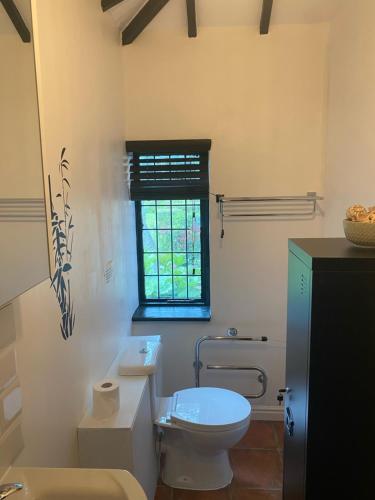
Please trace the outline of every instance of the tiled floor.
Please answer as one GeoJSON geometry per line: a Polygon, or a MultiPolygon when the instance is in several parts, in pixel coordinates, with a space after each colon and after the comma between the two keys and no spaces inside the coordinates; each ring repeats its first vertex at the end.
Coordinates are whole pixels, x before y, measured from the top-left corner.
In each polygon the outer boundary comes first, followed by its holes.
{"type": "Polygon", "coordinates": [[[223,490],[209,491],[209,492],[173,489],[161,484],[158,487],[155,500],[282,500],[282,470],[283,422],[253,421],[247,435],[232,449],[230,453],[234,476],[232,484],[223,490]]]}

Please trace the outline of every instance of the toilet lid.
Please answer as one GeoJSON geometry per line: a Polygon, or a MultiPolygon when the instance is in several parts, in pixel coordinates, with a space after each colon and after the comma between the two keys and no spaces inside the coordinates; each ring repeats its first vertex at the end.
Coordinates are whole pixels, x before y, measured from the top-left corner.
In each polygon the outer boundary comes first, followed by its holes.
{"type": "Polygon", "coordinates": [[[174,397],[173,407],[171,413],[171,422],[177,424],[181,427],[194,429],[218,431],[232,429],[240,426],[245,423],[250,416],[251,410],[251,405],[244,397],[237,393],[226,389],[205,387],[200,388],[192,388],[179,391],[174,393],[174,397]]]}

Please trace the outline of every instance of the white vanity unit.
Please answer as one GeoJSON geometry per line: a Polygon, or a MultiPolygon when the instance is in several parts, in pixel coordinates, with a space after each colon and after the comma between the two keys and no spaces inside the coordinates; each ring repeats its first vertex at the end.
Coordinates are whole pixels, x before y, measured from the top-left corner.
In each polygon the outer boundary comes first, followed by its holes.
{"type": "Polygon", "coordinates": [[[120,387],[120,410],[109,418],[100,420],[93,417],[90,408],[79,425],[78,432],[79,455],[80,467],[87,468],[125,469],[133,474],[142,486],[149,500],[154,499],[158,476],[158,467],[155,449],[155,440],[151,410],[149,380],[147,376],[117,376],[119,362],[115,362],[107,375],[118,382],[120,387]]]}

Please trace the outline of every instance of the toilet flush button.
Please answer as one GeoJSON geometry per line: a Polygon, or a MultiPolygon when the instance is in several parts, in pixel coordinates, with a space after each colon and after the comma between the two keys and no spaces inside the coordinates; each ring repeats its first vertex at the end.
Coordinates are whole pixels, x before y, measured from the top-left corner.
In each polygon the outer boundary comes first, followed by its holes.
{"type": "Polygon", "coordinates": [[[177,479],[177,483],[183,484],[185,485],[189,485],[193,483],[193,481],[191,477],[187,476],[179,476],[177,479]]]}

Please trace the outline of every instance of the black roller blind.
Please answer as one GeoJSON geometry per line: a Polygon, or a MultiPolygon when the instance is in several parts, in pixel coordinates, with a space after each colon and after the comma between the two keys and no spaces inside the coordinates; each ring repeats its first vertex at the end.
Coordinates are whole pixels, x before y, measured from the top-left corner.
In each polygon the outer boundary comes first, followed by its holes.
{"type": "Polygon", "coordinates": [[[130,179],[130,194],[132,200],[158,200],[181,199],[208,199],[209,193],[209,151],[211,147],[211,140],[173,140],[169,141],[126,141],[126,147],[129,161],[130,179]]]}

